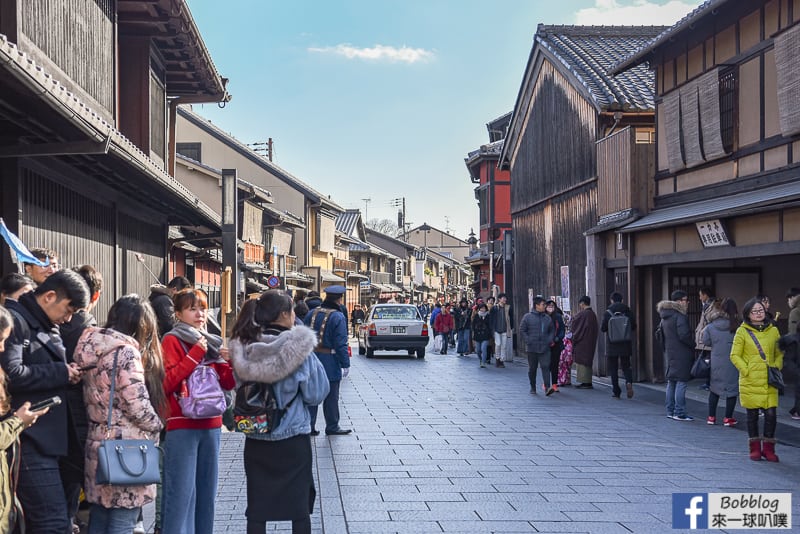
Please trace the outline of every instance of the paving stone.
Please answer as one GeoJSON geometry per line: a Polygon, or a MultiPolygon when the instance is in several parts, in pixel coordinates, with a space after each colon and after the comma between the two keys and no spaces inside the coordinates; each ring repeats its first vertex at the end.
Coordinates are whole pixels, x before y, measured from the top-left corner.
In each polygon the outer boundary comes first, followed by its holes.
{"type": "MultiPolygon", "coordinates": [[[[644,393],[624,404],[614,401],[599,378],[593,391],[564,390],[553,398],[532,398],[527,393],[527,367],[521,363],[508,364],[504,372],[479,373],[473,358],[431,357],[423,361],[353,357],[354,373],[341,384],[341,426],[356,429],[352,435],[336,437],[319,436],[312,439],[317,497],[311,530],[327,534],[399,532],[413,534],[469,532],[533,532],[646,533],[671,531],[671,493],[679,492],[796,491],[800,460],[794,449],[781,445],[781,464],[748,461],[745,432],[740,429],[728,431],[700,424],[680,425],[663,417],[663,392],[656,401],[648,401],[645,384],[636,387],[644,393]]],[[[239,434],[222,434],[215,533],[243,532],[246,498],[242,454],[244,438],[239,434]]],[[[291,532],[291,522],[270,523],[269,532],[291,532]]],[[[793,499],[794,517],[800,517],[800,499],[793,499]]]]}

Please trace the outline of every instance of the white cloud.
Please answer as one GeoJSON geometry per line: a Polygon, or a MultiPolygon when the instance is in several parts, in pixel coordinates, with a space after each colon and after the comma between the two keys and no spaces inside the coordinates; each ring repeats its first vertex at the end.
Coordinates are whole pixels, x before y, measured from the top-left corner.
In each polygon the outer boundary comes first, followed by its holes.
{"type": "Polygon", "coordinates": [[[419,48],[412,48],[405,46],[399,47],[388,46],[379,44],[370,48],[366,47],[361,48],[346,44],[339,44],[339,45],[328,47],[309,47],[309,52],[339,55],[349,59],[358,59],[370,61],[378,61],[399,62],[412,64],[431,60],[434,56],[434,52],[419,48]]]}
{"type": "Polygon", "coordinates": [[[665,3],[643,0],[624,1],[620,0],[595,0],[595,6],[578,10],[575,15],[575,24],[582,25],[662,25],[671,26],[703,2],[696,0],[670,0],[665,3]]]}

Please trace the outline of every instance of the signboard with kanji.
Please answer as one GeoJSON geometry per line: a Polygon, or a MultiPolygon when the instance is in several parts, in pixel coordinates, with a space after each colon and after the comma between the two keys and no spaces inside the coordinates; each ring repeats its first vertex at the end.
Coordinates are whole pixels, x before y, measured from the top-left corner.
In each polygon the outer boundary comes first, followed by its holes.
{"type": "Polygon", "coordinates": [[[719,219],[704,221],[696,223],[699,236],[704,247],[730,246],[731,245],[730,241],[722,224],[719,219]]]}

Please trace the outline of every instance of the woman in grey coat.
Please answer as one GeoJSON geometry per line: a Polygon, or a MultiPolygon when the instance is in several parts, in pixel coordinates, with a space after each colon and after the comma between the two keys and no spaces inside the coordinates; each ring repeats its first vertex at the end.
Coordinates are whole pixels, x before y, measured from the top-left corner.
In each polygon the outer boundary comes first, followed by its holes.
{"type": "Polygon", "coordinates": [[[738,393],[738,371],[731,361],[730,357],[734,336],[739,324],[737,305],[733,299],[727,298],[722,302],[718,300],[713,303],[707,314],[708,324],[702,332],[702,344],[711,347],[710,360],[710,384],[708,402],[708,413],[707,424],[712,425],[716,424],[716,414],[718,403],[721,397],[725,399],[725,416],[723,420],[724,426],[729,427],[735,426],[737,422],[733,415],[738,393]]]}

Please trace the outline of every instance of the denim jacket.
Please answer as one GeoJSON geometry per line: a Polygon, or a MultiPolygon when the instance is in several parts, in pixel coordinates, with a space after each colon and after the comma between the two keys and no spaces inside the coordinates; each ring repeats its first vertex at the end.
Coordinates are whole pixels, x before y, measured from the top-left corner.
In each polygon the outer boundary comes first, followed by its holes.
{"type": "Polygon", "coordinates": [[[330,386],[324,367],[312,351],[317,342],[316,334],[310,329],[304,326],[296,326],[289,330],[274,326],[267,329],[258,341],[244,345],[238,340],[232,340],[230,344],[231,359],[238,383],[245,382],[260,382],[273,384],[277,401],[280,408],[286,410],[278,426],[268,434],[258,434],[246,435],[250,439],[276,441],[290,438],[302,434],[307,434],[311,432],[310,417],[307,407],[320,404],[328,394],[330,386]]]}

